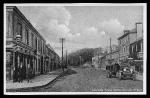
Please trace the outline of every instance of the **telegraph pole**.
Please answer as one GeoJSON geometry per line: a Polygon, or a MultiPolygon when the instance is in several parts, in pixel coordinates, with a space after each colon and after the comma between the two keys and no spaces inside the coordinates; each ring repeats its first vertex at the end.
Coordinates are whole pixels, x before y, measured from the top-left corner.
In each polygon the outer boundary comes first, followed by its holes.
{"type": "Polygon", "coordinates": [[[110,61],[112,58],[111,54],[112,56],[111,52],[112,54],[111,43],[111,36],[110,38],[110,61]]]}
{"type": "Polygon", "coordinates": [[[68,61],[67,58],[68,60],[67,55],[67,49],[66,51],[66,67],[68,67],[68,61]]]}
{"type": "Polygon", "coordinates": [[[63,60],[63,43],[65,40],[65,38],[60,38],[60,40],[62,44],[62,64],[61,62],[62,66],[62,70],[64,71],[63,60]]]}
{"type": "Polygon", "coordinates": [[[110,39],[110,54],[112,52],[111,47],[111,36],[110,39]]]}

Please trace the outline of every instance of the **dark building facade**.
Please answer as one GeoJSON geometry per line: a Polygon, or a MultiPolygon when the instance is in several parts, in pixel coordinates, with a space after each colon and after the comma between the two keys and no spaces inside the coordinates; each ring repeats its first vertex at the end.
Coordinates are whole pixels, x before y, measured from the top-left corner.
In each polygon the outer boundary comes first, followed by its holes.
{"type": "Polygon", "coordinates": [[[143,38],[141,38],[131,44],[130,45],[130,57],[133,58],[135,67],[137,71],[142,73],[143,71],[143,38]]]}
{"type": "Polygon", "coordinates": [[[6,79],[9,80],[15,80],[15,77],[17,77],[18,71],[21,66],[23,69],[23,78],[26,79],[29,74],[33,74],[31,75],[33,76],[45,73],[47,72],[47,70],[46,66],[51,66],[50,64],[48,65],[46,61],[46,42],[45,40],[39,33],[26,18],[19,10],[17,7],[13,6],[7,6],[6,9],[6,79]],[[29,73],[29,68],[33,69],[32,70],[32,73],[29,73]]]}

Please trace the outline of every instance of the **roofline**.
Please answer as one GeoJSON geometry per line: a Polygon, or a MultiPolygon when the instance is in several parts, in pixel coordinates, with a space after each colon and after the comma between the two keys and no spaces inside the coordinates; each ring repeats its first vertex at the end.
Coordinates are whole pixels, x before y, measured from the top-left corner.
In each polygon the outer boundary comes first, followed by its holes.
{"type": "Polygon", "coordinates": [[[17,11],[18,15],[23,16],[21,18],[29,25],[31,26],[32,30],[34,30],[37,35],[41,38],[42,38],[42,41],[43,39],[45,43],[46,41],[43,37],[35,28],[24,15],[16,6],[6,6],[6,9],[13,9],[16,13],[17,11]]]}
{"type": "Polygon", "coordinates": [[[119,40],[124,37],[127,36],[127,35],[133,33],[137,33],[135,32],[127,32],[129,33],[124,34],[121,36],[117,38],[119,40]]]}
{"type": "Polygon", "coordinates": [[[130,44],[131,45],[141,40],[143,40],[143,37],[140,37],[140,38],[130,44]]]}
{"type": "Polygon", "coordinates": [[[141,22],[136,22],[136,24],[144,24],[141,22]]]}

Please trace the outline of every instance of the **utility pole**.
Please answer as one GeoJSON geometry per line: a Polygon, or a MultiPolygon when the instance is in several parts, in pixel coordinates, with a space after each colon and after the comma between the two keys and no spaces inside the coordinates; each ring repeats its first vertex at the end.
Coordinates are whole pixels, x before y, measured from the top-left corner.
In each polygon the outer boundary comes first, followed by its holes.
{"type": "Polygon", "coordinates": [[[64,71],[63,60],[63,43],[65,40],[65,38],[60,38],[60,40],[62,44],[62,64],[61,62],[62,66],[62,70],[64,71]]]}
{"type": "Polygon", "coordinates": [[[111,36],[110,39],[110,59],[112,59],[111,52],[112,54],[111,43],[111,36]]]}
{"type": "Polygon", "coordinates": [[[67,55],[67,49],[66,51],[66,67],[68,67],[68,61],[67,58],[68,60],[67,55]]]}

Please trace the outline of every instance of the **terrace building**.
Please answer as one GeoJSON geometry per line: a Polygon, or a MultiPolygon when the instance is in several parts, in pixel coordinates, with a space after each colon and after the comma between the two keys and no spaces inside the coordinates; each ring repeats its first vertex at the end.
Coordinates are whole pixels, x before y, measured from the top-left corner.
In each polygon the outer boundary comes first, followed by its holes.
{"type": "MultiPolygon", "coordinates": [[[[31,67],[33,72],[33,76],[45,73],[47,68],[46,67],[47,64],[45,59],[46,57],[46,42],[45,40],[40,34],[32,25],[26,18],[19,10],[17,7],[13,6],[7,6],[6,9],[6,79],[9,80],[13,80],[15,79],[15,75],[16,71],[21,67],[19,66],[23,66],[24,75],[23,78],[25,79],[29,73],[28,72],[29,65],[31,67]]],[[[56,56],[56,53],[55,54],[56,56]]]]}

